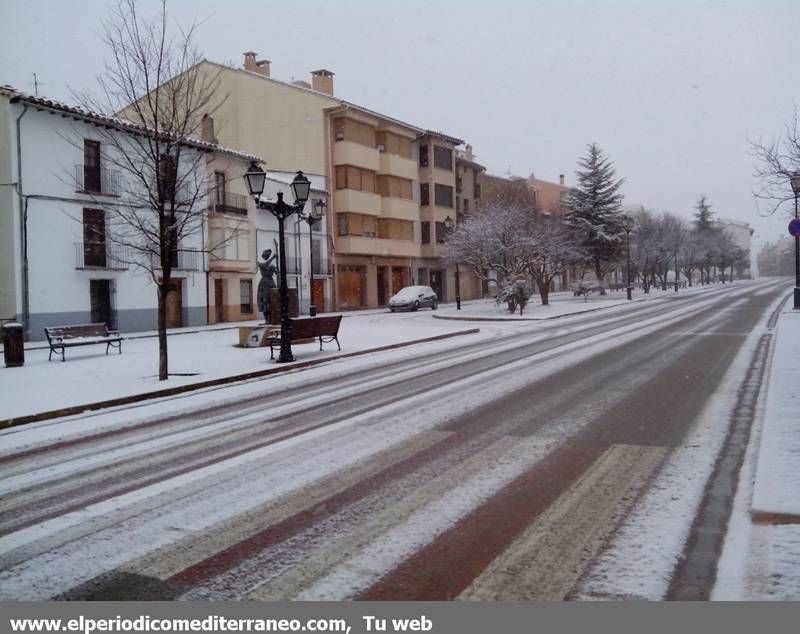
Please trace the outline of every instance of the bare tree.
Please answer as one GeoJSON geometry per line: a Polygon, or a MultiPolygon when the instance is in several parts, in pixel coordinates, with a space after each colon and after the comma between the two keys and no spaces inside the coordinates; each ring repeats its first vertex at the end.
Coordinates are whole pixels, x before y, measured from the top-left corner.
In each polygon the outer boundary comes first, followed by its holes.
{"type": "Polygon", "coordinates": [[[536,283],[539,292],[542,305],[548,305],[551,282],[573,265],[585,259],[585,251],[580,247],[573,231],[557,216],[540,215],[536,217],[531,224],[530,247],[532,257],[529,258],[528,271],[536,283]]]}
{"type": "Polygon", "coordinates": [[[201,244],[193,250],[185,246],[203,230],[207,215],[207,198],[210,184],[206,174],[206,153],[215,145],[198,141],[204,117],[210,117],[225,99],[219,93],[219,72],[210,72],[199,65],[202,57],[194,45],[197,23],[184,28],[170,22],[165,0],[156,15],[148,18],[141,13],[135,0],[119,0],[103,23],[103,40],[110,55],[98,79],[99,95],[75,94],[82,108],[108,116],[121,112],[120,126],[98,127],[104,163],[112,166],[121,176],[115,184],[118,197],[112,205],[100,197],[94,202],[106,212],[106,240],[115,246],[118,259],[145,272],[157,288],[157,312],[160,380],[168,379],[167,320],[167,303],[173,271],[184,258],[215,249],[220,245],[201,244]]]}
{"type": "Polygon", "coordinates": [[[759,161],[753,174],[760,180],[760,188],[753,193],[757,200],[764,202],[766,206],[765,215],[773,215],[795,199],[789,181],[794,173],[800,172],[800,113],[796,105],[791,119],[785,124],[783,133],[776,138],[768,142],[762,140],[750,141],[750,153],[759,161]]]}

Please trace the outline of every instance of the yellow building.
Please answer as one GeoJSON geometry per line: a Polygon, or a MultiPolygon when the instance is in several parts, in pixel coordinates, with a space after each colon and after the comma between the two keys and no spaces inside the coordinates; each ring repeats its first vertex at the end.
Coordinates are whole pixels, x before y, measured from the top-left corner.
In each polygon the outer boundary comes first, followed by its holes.
{"type": "MultiPolygon", "coordinates": [[[[292,172],[298,170],[325,177],[329,194],[326,226],[330,228],[333,257],[332,277],[325,281],[325,305],[336,310],[384,305],[399,288],[414,283],[429,283],[432,271],[442,271],[437,243],[425,242],[424,226],[432,236],[448,214],[455,218],[455,147],[463,141],[440,133],[434,133],[334,97],[332,71],[322,69],[311,72],[310,83],[302,81],[285,82],[271,78],[270,61],[256,59],[256,53],[246,52],[243,68],[233,68],[207,61],[200,62],[204,71],[219,78],[219,92],[227,98],[213,114],[212,126],[221,144],[263,157],[269,170],[292,172]],[[450,155],[450,171],[436,167],[435,162],[443,150],[450,155]],[[419,150],[428,145],[430,168],[421,168],[419,150]],[[432,204],[419,207],[424,183],[428,185],[432,204]],[[437,203],[437,192],[446,196],[442,187],[450,189],[449,203],[437,203]],[[427,279],[418,277],[422,269],[427,279]]],[[[453,299],[454,295],[443,281],[441,299],[453,299]]]]}

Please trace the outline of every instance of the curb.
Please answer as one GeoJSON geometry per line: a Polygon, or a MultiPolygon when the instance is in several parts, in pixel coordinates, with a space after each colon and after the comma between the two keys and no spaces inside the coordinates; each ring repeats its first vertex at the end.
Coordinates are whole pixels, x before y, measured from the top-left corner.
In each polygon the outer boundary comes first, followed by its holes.
{"type": "Polygon", "coordinates": [[[460,336],[479,333],[479,328],[464,330],[364,350],[278,366],[266,369],[179,386],[86,404],[66,407],[39,413],[0,420],[0,430],[46,420],[135,403],[228,384],[307,368],[342,359],[411,346],[417,344],[443,340],[460,336]]]}
{"type": "Polygon", "coordinates": [[[483,317],[465,317],[440,315],[436,314],[432,315],[435,319],[458,321],[513,322],[532,322],[545,321],[570,317],[587,313],[618,308],[624,306],[643,301],[650,298],[639,298],[631,301],[614,305],[601,307],[589,308],[585,310],[546,317],[511,317],[507,318],[483,317]]]}

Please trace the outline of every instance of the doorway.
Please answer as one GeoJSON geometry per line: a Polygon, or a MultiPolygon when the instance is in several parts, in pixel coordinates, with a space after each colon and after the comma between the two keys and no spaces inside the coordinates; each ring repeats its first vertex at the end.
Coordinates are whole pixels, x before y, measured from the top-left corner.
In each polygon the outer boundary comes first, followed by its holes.
{"type": "Polygon", "coordinates": [[[432,269],[430,272],[430,283],[429,285],[437,295],[439,302],[445,302],[444,291],[444,270],[436,270],[432,269]]]}
{"type": "Polygon", "coordinates": [[[182,315],[182,280],[170,280],[167,286],[166,303],[166,328],[178,328],[183,326],[182,315]]]}
{"type": "Polygon", "coordinates": [[[388,300],[387,295],[387,266],[377,266],[377,288],[378,306],[385,306],[388,300]]]}
{"type": "Polygon", "coordinates": [[[392,294],[395,294],[408,285],[407,269],[404,267],[392,267],[391,271],[392,281],[392,294]]]}
{"type": "Polygon", "coordinates": [[[325,280],[321,279],[314,279],[312,287],[312,302],[318,312],[325,312],[325,303],[324,292],[325,280]]]}
{"type": "Polygon", "coordinates": [[[224,279],[214,279],[214,295],[215,317],[215,323],[225,322],[224,313],[224,279]]]}
{"type": "Polygon", "coordinates": [[[113,302],[114,280],[90,280],[90,301],[91,323],[104,323],[108,329],[112,330],[116,329],[116,321],[114,311],[113,302]]]}

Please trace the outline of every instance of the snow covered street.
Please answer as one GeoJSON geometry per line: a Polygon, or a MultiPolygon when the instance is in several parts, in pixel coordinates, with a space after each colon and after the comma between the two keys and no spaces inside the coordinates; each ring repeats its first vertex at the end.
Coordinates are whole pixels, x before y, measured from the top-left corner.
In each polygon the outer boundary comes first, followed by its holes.
{"type": "MultiPolygon", "coordinates": [[[[675,579],[696,570],[690,585],[709,595],[714,590],[716,563],[692,547],[695,519],[707,516],[708,480],[731,449],[733,421],[749,430],[757,415],[745,405],[759,396],[749,382],[773,323],[769,319],[788,290],[785,280],[762,280],[676,294],[553,321],[483,324],[477,334],[336,361],[303,370],[131,407],[22,426],[0,431],[0,597],[8,599],[474,599],[664,598],[673,596],[675,579]]],[[[464,323],[433,320],[428,311],[411,315],[350,316],[344,347],[464,328],[464,323]]],[[[197,354],[230,352],[220,363],[220,373],[251,352],[232,347],[233,330],[205,334],[197,354]]],[[[84,362],[78,358],[53,365],[55,372],[84,362]]],[[[116,362],[139,359],[129,348],[116,362]]],[[[173,337],[175,350],[194,336],[173,337]]],[[[86,358],[96,368],[105,355],[86,358]]],[[[727,517],[716,543],[721,551],[727,517]]],[[[251,353],[264,365],[264,349],[251,353]]]]}

